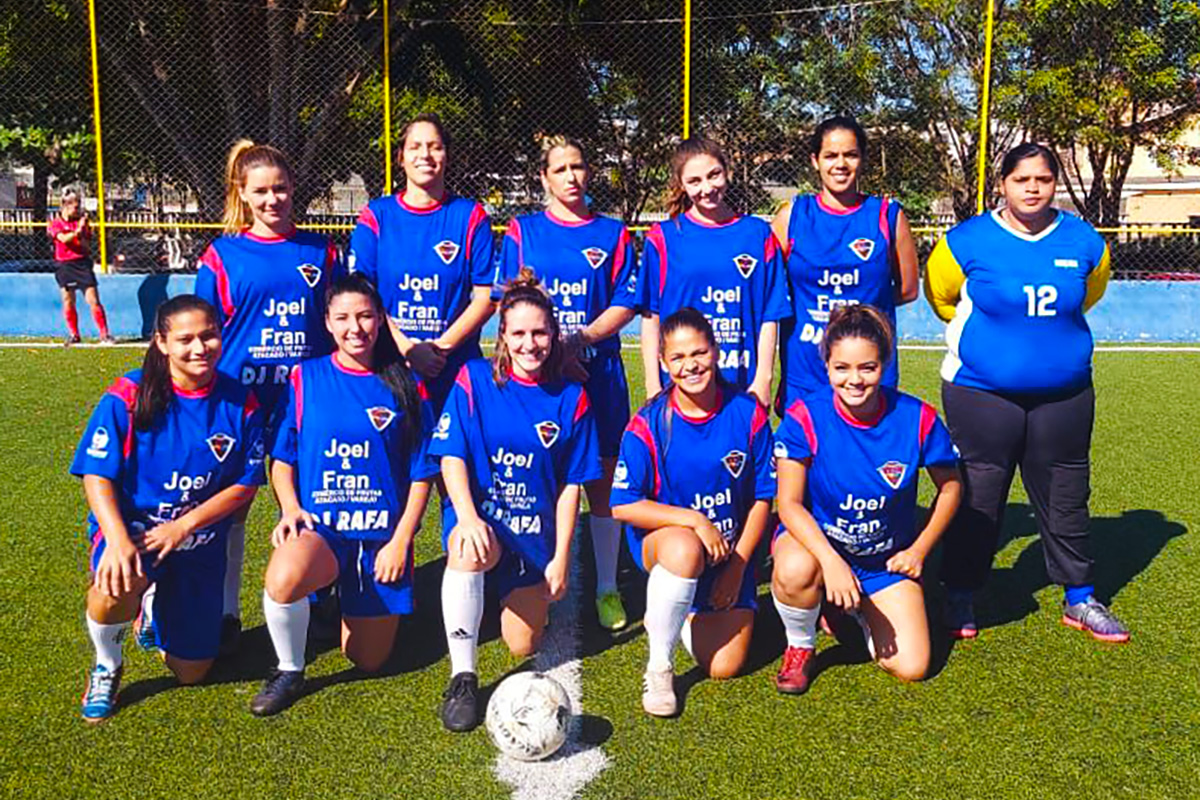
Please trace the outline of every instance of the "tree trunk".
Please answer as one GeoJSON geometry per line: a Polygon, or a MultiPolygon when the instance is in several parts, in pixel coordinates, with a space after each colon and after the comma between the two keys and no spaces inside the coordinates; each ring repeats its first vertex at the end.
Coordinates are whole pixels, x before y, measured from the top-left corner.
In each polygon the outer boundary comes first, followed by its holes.
{"type": "MultiPolygon", "coordinates": [[[[34,221],[45,224],[47,222],[48,188],[50,174],[49,165],[41,158],[33,160],[33,217],[34,221]]],[[[44,228],[34,230],[34,257],[40,259],[51,258],[53,254],[53,248],[44,228]]]]}

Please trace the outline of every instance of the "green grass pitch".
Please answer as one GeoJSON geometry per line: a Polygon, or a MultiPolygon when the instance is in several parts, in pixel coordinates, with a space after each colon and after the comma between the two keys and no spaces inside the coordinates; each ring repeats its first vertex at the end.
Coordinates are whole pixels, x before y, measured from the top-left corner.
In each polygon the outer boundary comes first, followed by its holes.
{"type": "MultiPolygon", "coordinates": [[[[646,647],[640,626],[613,638],[596,630],[590,604],[584,603],[584,737],[602,745],[611,765],[581,792],[582,798],[1183,798],[1200,796],[1200,613],[1195,576],[1199,574],[1200,405],[1194,397],[1200,354],[1097,353],[1098,413],[1093,452],[1093,510],[1099,592],[1134,630],[1129,646],[1103,645],[1058,624],[1059,590],[1047,585],[1029,508],[1015,488],[1006,528],[1009,535],[980,604],[981,638],[955,647],[938,640],[932,678],[904,686],[824,637],[819,641],[821,672],[807,696],[778,696],[771,685],[783,638],[762,581],[760,614],[748,674],[723,684],[699,679],[685,653],[676,658],[686,702],[680,719],[655,721],[639,711],[640,676],[646,647]]],[[[437,532],[428,524],[418,540],[418,615],[402,625],[398,646],[383,675],[362,680],[334,648],[318,648],[308,670],[314,691],[277,719],[255,719],[246,706],[274,661],[259,605],[274,509],[268,495],[257,499],[248,529],[243,651],[198,688],[178,688],[158,659],[127,644],[123,704],[116,718],[96,728],[79,721],[79,697],[92,655],[82,622],[86,555],[83,493],[66,468],[87,416],[105,385],[141,358],[136,350],[0,350],[0,631],[0,797],[339,798],[504,798],[511,792],[492,775],[495,753],[482,730],[458,737],[441,731],[436,712],[447,673],[437,599],[441,562],[437,532]]],[[[902,367],[906,389],[937,401],[937,352],[905,352],[902,367]]],[[[522,665],[498,642],[492,622],[479,664],[485,685],[522,665]]],[[[621,580],[634,616],[640,617],[643,581],[623,565],[621,580]]],[[[641,383],[629,352],[631,380],[641,383]]]]}

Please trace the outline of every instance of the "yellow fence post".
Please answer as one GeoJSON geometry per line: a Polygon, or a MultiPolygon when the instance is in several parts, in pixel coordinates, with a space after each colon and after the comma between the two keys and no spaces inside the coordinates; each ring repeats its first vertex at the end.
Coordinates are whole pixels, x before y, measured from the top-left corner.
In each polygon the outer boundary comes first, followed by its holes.
{"type": "Polygon", "coordinates": [[[977,184],[977,214],[981,214],[985,209],[985,194],[988,163],[988,143],[990,104],[990,87],[995,0],[987,0],[987,8],[985,34],[984,70],[981,97],[977,184]]]}
{"type": "Polygon", "coordinates": [[[682,133],[684,139],[690,137],[690,123],[691,47],[691,29],[692,25],[691,12],[691,0],[684,0],[683,31],[683,71],[682,112],[683,116],[682,133]]]}
{"type": "Polygon", "coordinates": [[[390,13],[389,0],[382,0],[383,28],[383,63],[382,67],[383,113],[383,145],[385,160],[385,182],[386,194],[393,194],[392,155],[392,135],[390,69],[390,13]]]}
{"type": "Polygon", "coordinates": [[[95,6],[95,0],[88,0],[90,39],[94,130],[96,156],[98,232],[101,270],[107,273],[108,265],[106,243],[106,222],[105,195],[103,171],[103,154],[100,100],[100,80],[98,64],[98,51],[95,6]]]}

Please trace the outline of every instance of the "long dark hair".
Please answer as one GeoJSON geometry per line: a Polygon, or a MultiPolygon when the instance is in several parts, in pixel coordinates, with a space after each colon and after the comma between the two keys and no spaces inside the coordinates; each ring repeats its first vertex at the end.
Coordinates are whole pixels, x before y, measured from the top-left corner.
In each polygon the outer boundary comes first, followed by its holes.
{"type": "Polygon", "coordinates": [[[516,277],[508,283],[499,304],[499,330],[493,366],[493,377],[498,386],[505,385],[511,372],[512,358],[504,339],[504,334],[507,328],[507,313],[515,306],[524,303],[540,309],[545,314],[551,337],[550,351],[542,367],[540,380],[550,382],[558,380],[562,375],[563,351],[560,328],[553,306],[540,281],[529,267],[523,266],[516,277]]]}
{"type": "Polygon", "coordinates": [[[161,303],[156,310],[154,324],[154,336],[143,359],[142,372],[133,409],[133,426],[136,431],[148,431],[154,427],[158,419],[169,407],[174,400],[174,393],[168,357],[159,347],[159,341],[165,341],[170,331],[172,318],[180,314],[192,311],[201,311],[220,336],[220,329],[216,309],[209,303],[195,294],[181,294],[161,303]]]}
{"type": "Polygon", "coordinates": [[[342,294],[354,294],[362,296],[369,300],[380,321],[380,326],[372,354],[371,370],[389,389],[403,413],[404,441],[410,448],[416,445],[421,436],[422,403],[417,383],[406,360],[400,353],[390,332],[382,299],[373,284],[362,273],[352,273],[334,278],[325,294],[325,305],[327,317],[333,300],[342,294]]]}
{"type": "MultiPolygon", "coordinates": [[[[692,206],[682,182],[682,172],[687,163],[695,156],[708,155],[718,162],[725,171],[728,179],[729,161],[722,147],[714,140],[701,136],[694,136],[684,140],[675,148],[670,161],[670,175],[668,185],[667,209],[670,217],[676,218],[684,213],[692,206]]],[[[728,203],[728,187],[725,194],[728,203]]]]}

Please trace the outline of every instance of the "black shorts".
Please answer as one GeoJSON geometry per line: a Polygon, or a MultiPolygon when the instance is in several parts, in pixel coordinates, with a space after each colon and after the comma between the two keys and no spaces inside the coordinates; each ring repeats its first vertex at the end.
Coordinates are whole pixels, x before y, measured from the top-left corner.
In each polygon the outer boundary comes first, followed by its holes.
{"type": "Polygon", "coordinates": [[[65,290],[72,290],[92,288],[97,287],[97,281],[93,269],[93,264],[90,258],[80,258],[58,263],[55,273],[55,277],[59,287],[65,290]]]}

